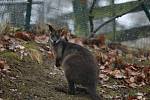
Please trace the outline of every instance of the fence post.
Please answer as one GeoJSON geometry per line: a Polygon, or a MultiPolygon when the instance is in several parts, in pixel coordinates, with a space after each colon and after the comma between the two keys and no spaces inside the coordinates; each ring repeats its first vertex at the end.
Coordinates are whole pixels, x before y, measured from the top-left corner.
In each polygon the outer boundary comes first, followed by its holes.
{"type": "Polygon", "coordinates": [[[26,32],[27,31],[30,29],[30,22],[31,16],[32,4],[32,0],[28,0],[27,2],[29,2],[27,4],[26,15],[25,28],[26,32]]]}
{"type": "MultiPolygon", "coordinates": [[[[116,41],[116,20],[114,19],[112,23],[113,27],[113,37],[114,35],[113,40],[116,41]]],[[[112,17],[116,16],[115,9],[115,0],[111,0],[112,10],[111,9],[112,13],[112,17]]]]}

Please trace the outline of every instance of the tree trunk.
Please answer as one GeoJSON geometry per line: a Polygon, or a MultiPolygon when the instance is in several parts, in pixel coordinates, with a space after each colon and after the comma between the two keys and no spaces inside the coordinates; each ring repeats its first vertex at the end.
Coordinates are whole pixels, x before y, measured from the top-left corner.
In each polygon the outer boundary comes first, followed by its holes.
{"type": "Polygon", "coordinates": [[[89,32],[88,21],[88,14],[89,16],[88,11],[87,4],[87,0],[73,0],[72,4],[73,2],[74,17],[76,18],[74,19],[75,27],[74,25],[75,29],[75,33],[79,36],[84,36],[82,37],[88,36],[89,32]]]}
{"type": "Polygon", "coordinates": [[[28,0],[27,8],[26,13],[26,20],[25,29],[28,31],[30,28],[30,22],[31,16],[32,4],[32,0],[28,0]]]}

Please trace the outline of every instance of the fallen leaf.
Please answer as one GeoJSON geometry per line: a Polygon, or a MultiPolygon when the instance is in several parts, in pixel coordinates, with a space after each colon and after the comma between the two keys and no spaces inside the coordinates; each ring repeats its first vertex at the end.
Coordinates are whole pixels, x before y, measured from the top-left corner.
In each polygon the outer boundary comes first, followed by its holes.
{"type": "Polygon", "coordinates": [[[136,88],[138,85],[135,83],[130,83],[129,86],[133,88],[136,88]]]}
{"type": "Polygon", "coordinates": [[[99,78],[103,80],[104,81],[108,81],[109,79],[109,77],[105,74],[99,74],[99,78]]]}
{"type": "Polygon", "coordinates": [[[130,79],[129,79],[131,83],[135,82],[135,77],[130,77],[130,79]]]}
{"type": "Polygon", "coordinates": [[[110,74],[114,76],[116,78],[125,78],[127,77],[123,74],[125,73],[123,73],[119,70],[115,69],[117,70],[111,71],[111,73],[110,74]]]}
{"type": "Polygon", "coordinates": [[[5,61],[1,60],[0,60],[0,69],[4,69],[5,63],[5,61]]]}
{"type": "Polygon", "coordinates": [[[46,52],[48,53],[48,57],[51,59],[54,59],[54,53],[51,51],[46,52]]]}
{"type": "Polygon", "coordinates": [[[23,40],[28,41],[34,40],[34,34],[33,33],[23,32],[17,32],[16,34],[15,32],[15,37],[23,40]]]}
{"type": "Polygon", "coordinates": [[[137,96],[129,96],[128,95],[127,100],[137,100],[137,96]]]}
{"type": "Polygon", "coordinates": [[[42,36],[35,36],[34,40],[36,41],[34,42],[46,44],[49,40],[49,36],[45,35],[40,35],[42,36]]]}

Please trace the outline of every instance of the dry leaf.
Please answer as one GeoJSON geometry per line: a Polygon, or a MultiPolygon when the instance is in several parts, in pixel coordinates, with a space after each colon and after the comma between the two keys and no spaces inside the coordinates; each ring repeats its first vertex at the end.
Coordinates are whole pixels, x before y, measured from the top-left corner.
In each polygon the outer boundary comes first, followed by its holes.
{"type": "Polygon", "coordinates": [[[1,60],[0,60],[0,69],[4,69],[5,63],[5,61],[1,60]]]}
{"type": "Polygon", "coordinates": [[[15,32],[15,37],[26,41],[30,41],[34,39],[34,34],[33,33],[21,32],[17,32],[16,34],[15,32]]]}
{"type": "Polygon", "coordinates": [[[110,74],[114,76],[116,78],[126,78],[126,76],[119,70],[115,70],[110,73],[110,74]]]}
{"type": "Polygon", "coordinates": [[[132,83],[128,85],[131,87],[134,88],[138,86],[136,83],[132,83]]]}
{"type": "Polygon", "coordinates": [[[105,74],[99,74],[99,78],[103,80],[104,81],[108,81],[109,79],[109,77],[105,74]]]}
{"type": "Polygon", "coordinates": [[[130,77],[130,79],[129,79],[131,83],[135,82],[135,77],[130,77]]]}
{"type": "Polygon", "coordinates": [[[40,36],[35,36],[34,40],[36,41],[34,42],[46,44],[48,42],[49,38],[50,37],[46,35],[42,35],[40,36]]]}
{"type": "Polygon", "coordinates": [[[130,96],[126,99],[129,100],[137,100],[137,96],[130,96]]]}
{"type": "Polygon", "coordinates": [[[48,57],[51,59],[54,59],[54,53],[51,51],[46,52],[48,53],[48,57]]]}

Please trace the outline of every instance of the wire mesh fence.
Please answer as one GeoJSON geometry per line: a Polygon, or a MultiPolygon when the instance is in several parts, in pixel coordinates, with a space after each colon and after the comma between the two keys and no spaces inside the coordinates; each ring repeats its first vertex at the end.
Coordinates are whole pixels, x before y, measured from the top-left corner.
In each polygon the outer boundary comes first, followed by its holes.
{"type": "MultiPolygon", "coordinates": [[[[0,3],[0,22],[7,22],[11,24],[12,26],[19,27],[24,27],[25,24],[26,12],[28,2],[25,0],[1,0],[0,3]]],[[[44,7],[43,2],[35,2],[37,1],[33,2],[32,6],[35,8],[37,5],[41,7],[39,8],[43,8],[44,7]]],[[[34,20],[34,12],[38,12],[38,9],[33,9],[32,14],[34,20]]],[[[45,18],[42,18],[42,15],[40,16],[43,20],[45,18]]],[[[32,19],[31,22],[32,24],[32,19]]],[[[40,14],[40,11],[39,12],[40,14]]]]}
{"type": "Polygon", "coordinates": [[[0,21],[2,22],[6,22],[4,21],[11,22],[9,23],[15,26],[22,26],[24,25],[24,21],[25,17],[24,14],[25,16],[26,6],[25,2],[19,2],[15,0],[1,0],[0,3],[0,21]]]}
{"type": "MultiPolygon", "coordinates": [[[[67,27],[73,33],[82,33],[87,35],[90,34],[90,27],[89,16],[93,16],[93,24],[94,30],[100,25],[111,19],[112,17],[123,14],[123,13],[128,12],[128,13],[122,16],[117,18],[109,23],[100,28],[96,33],[97,34],[106,34],[108,40],[120,42],[127,45],[132,47],[143,48],[149,48],[148,45],[150,45],[149,39],[150,33],[150,26],[149,28],[150,23],[147,16],[141,6],[139,1],[131,0],[124,0],[126,1],[118,0],[96,0],[93,10],[91,14],[89,14],[90,8],[93,2],[93,0],[42,0],[38,1],[36,0],[32,0],[31,20],[30,23],[32,25],[41,23],[48,23],[48,22],[56,26],[57,27],[67,27]]],[[[0,0],[0,22],[8,22],[14,26],[17,27],[24,27],[26,22],[25,23],[26,16],[27,4],[28,4],[27,0],[0,0]]],[[[145,0],[145,5],[149,10],[150,6],[150,2],[149,0],[145,0]]]]}

